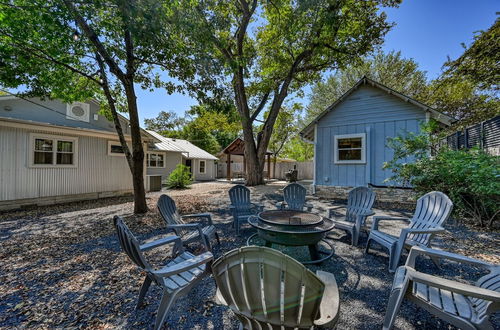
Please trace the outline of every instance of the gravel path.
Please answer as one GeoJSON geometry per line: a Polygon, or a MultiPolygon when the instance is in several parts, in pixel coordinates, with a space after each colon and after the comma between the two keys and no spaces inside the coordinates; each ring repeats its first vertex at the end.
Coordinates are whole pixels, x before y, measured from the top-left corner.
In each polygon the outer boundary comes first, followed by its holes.
{"type": "MultiPolygon", "coordinates": [[[[145,307],[135,313],[134,308],[143,275],[120,250],[112,224],[112,216],[123,215],[132,231],[143,241],[164,235],[164,226],[155,209],[155,204],[160,193],[152,193],[147,196],[151,212],[141,217],[132,216],[132,199],[127,197],[75,203],[0,214],[1,263],[0,272],[0,328],[96,328],[100,329],[123,328],[152,328],[161,291],[155,287],[147,294],[145,307]]],[[[341,297],[341,314],[338,329],[380,329],[392,280],[392,274],[387,272],[387,254],[380,249],[366,256],[362,249],[349,246],[350,238],[342,232],[335,232],[335,256],[320,266],[310,266],[311,270],[323,269],[336,275],[341,297]]],[[[235,237],[227,210],[228,201],[227,190],[233,185],[226,183],[200,183],[187,190],[168,192],[176,201],[182,213],[211,211],[222,238],[221,246],[214,246],[214,255],[219,256],[224,252],[243,245],[252,231],[249,227],[242,231],[242,237],[235,237]]],[[[168,317],[165,327],[170,329],[237,329],[236,319],[227,308],[214,304],[215,285],[212,278],[206,278],[185,297],[176,303],[168,317]]],[[[499,233],[476,232],[463,226],[447,224],[448,232],[436,240],[436,245],[441,248],[499,263],[499,233]]],[[[448,329],[452,327],[411,304],[403,303],[395,328],[408,329],[448,329]]],[[[462,280],[477,279],[481,274],[479,270],[468,267],[458,268],[446,263],[440,271],[432,263],[422,260],[418,266],[432,273],[462,280]]],[[[284,183],[275,183],[251,189],[254,200],[272,208],[279,199],[284,183]]],[[[147,254],[154,264],[160,265],[169,255],[168,249],[158,249],[147,254]]],[[[323,214],[329,205],[326,201],[311,199],[317,211],[323,214]]],[[[376,210],[377,214],[408,215],[404,212],[395,210],[376,210]]],[[[299,248],[292,253],[300,259],[305,252],[299,248]]],[[[397,232],[402,224],[385,230],[397,232]]],[[[364,246],[367,237],[362,236],[359,246],[364,246]]],[[[495,325],[500,326],[499,318],[495,317],[495,325]]],[[[192,245],[194,251],[199,247],[192,245]]]]}

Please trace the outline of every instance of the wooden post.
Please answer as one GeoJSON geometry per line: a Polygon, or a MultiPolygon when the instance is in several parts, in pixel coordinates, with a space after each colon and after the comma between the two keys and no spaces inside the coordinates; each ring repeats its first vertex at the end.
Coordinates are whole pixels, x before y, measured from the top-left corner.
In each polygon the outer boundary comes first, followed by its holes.
{"type": "Polygon", "coordinates": [[[243,171],[246,175],[246,159],[244,155],[243,156],[243,171]]]}
{"type": "Polygon", "coordinates": [[[227,155],[227,177],[228,181],[231,181],[231,155],[229,152],[227,155]]]}
{"type": "Polygon", "coordinates": [[[267,157],[267,162],[268,180],[270,180],[270,163],[271,159],[270,158],[270,154],[268,154],[267,157]]]}

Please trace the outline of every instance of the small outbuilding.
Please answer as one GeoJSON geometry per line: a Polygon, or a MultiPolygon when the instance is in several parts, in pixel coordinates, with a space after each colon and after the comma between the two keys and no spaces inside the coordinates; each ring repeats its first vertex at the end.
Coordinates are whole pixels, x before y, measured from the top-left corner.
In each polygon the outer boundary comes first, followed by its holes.
{"type": "Polygon", "coordinates": [[[384,162],[390,161],[393,157],[393,150],[386,145],[387,139],[410,132],[418,133],[421,124],[433,118],[443,125],[450,125],[454,119],[428,106],[366,77],[364,77],[347,92],[324,111],[300,132],[300,136],[305,140],[314,144],[314,159],[313,184],[315,188],[367,186],[384,187],[388,185],[386,181],[391,175],[390,171],[383,168],[384,162]]]}

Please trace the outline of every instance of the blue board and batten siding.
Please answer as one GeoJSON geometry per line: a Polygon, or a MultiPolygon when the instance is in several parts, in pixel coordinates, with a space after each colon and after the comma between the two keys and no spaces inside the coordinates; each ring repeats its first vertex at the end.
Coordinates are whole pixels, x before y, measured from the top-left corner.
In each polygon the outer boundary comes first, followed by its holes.
{"type": "Polygon", "coordinates": [[[383,186],[389,184],[383,181],[391,175],[390,171],[382,169],[384,162],[392,160],[393,151],[386,146],[388,137],[393,137],[406,132],[418,132],[420,124],[426,120],[426,113],[420,108],[399,98],[389,94],[380,89],[364,85],[354,91],[333,109],[319,120],[317,124],[315,161],[316,173],[316,185],[337,186],[364,186],[370,184],[383,186]],[[334,164],[334,135],[366,133],[366,164],[334,164]]]}

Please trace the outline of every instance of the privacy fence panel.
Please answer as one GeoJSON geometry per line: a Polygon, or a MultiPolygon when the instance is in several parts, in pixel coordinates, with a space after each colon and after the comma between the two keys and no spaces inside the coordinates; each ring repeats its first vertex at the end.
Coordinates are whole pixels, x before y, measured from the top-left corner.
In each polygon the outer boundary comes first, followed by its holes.
{"type": "Polygon", "coordinates": [[[474,147],[478,147],[483,149],[493,155],[500,155],[500,116],[497,116],[491,119],[472,126],[448,136],[443,140],[443,144],[448,145],[451,149],[456,150],[465,148],[466,149],[474,147]]]}

